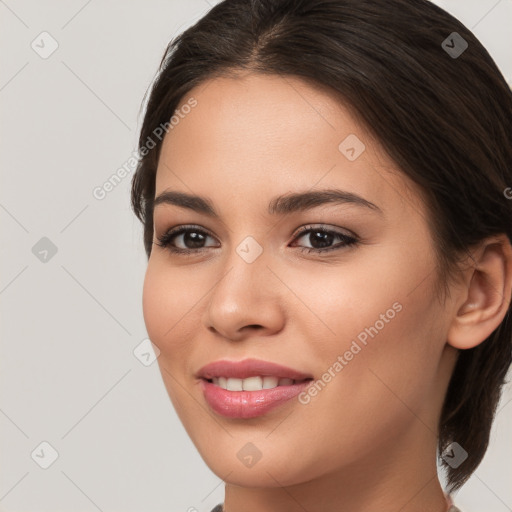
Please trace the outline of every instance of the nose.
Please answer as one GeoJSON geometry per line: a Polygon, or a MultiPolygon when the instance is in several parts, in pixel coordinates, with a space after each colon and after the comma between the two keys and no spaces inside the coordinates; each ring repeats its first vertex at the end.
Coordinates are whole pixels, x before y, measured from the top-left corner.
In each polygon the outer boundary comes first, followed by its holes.
{"type": "Polygon", "coordinates": [[[285,319],[284,302],[284,296],[286,288],[269,268],[267,259],[261,256],[250,264],[233,251],[233,254],[222,268],[224,270],[211,292],[206,298],[207,302],[203,315],[203,323],[208,330],[216,335],[232,341],[239,341],[255,335],[264,336],[275,334],[283,328],[285,319]]]}

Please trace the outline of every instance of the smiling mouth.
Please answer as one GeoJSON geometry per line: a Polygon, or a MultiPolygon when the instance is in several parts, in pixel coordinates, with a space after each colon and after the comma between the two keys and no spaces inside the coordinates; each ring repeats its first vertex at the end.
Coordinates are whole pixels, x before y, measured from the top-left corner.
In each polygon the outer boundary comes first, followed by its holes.
{"type": "Polygon", "coordinates": [[[290,403],[292,399],[305,390],[314,378],[307,378],[300,380],[295,380],[288,378],[279,378],[275,376],[253,376],[242,379],[238,378],[214,377],[200,379],[203,395],[210,408],[216,413],[226,418],[248,419],[263,416],[275,408],[290,403]]]}
{"type": "Polygon", "coordinates": [[[203,379],[208,382],[228,391],[259,391],[267,389],[272,389],[283,386],[292,386],[296,384],[303,383],[312,380],[311,378],[296,380],[288,378],[280,378],[276,376],[253,376],[242,379],[240,378],[215,377],[208,379],[203,379]]]}

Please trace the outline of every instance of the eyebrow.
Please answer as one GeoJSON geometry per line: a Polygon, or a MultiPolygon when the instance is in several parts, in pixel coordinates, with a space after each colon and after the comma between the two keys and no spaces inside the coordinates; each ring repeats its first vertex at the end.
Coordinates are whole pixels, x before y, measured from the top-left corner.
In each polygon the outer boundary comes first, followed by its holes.
{"type": "MultiPolygon", "coordinates": [[[[378,206],[358,195],[350,192],[337,189],[326,189],[324,190],[289,193],[274,198],[270,201],[267,212],[271,215],[286,215],[291,213],[309,210],[319,206],[331,203],[338,204],[350,204],[372,210],[382,215],[382,211],[378,206]]],[[[157,196],[153,202],[153,207],[163,204],[171,204],[183,208],[192,210],[214,218],[219,218],[220,216],[211,202],[207,198],[182,192],[167,190],[157,196]]]]}

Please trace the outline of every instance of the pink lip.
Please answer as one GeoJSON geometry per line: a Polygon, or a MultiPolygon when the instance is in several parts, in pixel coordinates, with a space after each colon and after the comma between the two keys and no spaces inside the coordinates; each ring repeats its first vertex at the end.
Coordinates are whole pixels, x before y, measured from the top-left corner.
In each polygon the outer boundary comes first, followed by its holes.
{"type": "Polygon", "coordinates": [[[197,372],[196,377],[206,379],[211,379],[214,377],[238,378],[242,379],[254,376],[275,376],[279,378],[289,378],[295,380],[303,380],[313,378],[312,374],[307,374],[291,368],[274,363],[256,359],[247,359],[240,361],[219,360],[204,366],[197,372]]]}
{"type": "Polygon", "coordinates": [[[196,375],[201,381],[201,386],[205,399],[213,410],[220,415],[231,418],[242,418],[246,419],[260,416],[285,403],[300,393],[303,389],[309,385],[313,376],[285,366],[257,359],[247,359],[240,361],[221,360],[203,366],[196,375]],[[238,378],[242,379],[253,376],[274,376],[280,378],[287,378],[299,381],[291,385],[278,386],[272,389],[265,389],[257,391],[232,391],[226,390],[208,381],[214,377],[238,378]]]}
{"type": "Polygon", "coordinates": [[[264,389],[260,391],[228,391],[208,381],[203,379],[201,385],[206,401],[215,412],[223,416],[231,418],[241,418],[246,419],[260,416],[281,405],[299,394],[305,388],[310,384],[309,380],[290,385],[281,386],[271,389],[264,389]]]}

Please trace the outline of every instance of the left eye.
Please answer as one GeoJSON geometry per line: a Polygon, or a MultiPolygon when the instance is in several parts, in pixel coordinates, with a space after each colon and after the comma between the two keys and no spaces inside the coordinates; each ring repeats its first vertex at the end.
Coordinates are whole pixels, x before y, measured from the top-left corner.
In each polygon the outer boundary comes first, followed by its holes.
{"type": "Polygon", "coordinates": [[[303,251],[310,252],[323,252],[340,249],[340,248],[354,245],[358,243],[358,239],[354,236],[345,234],[340,232],[326,229],[322,227],[315,228],[313,227],[305,227],[295,238],[295,240],[305,237],[308,239],[312,247],[305,247],[299,248],[303,251]],[[341,241],[337,245],[330,247],[325,247],[332,243],[336,238],[341,241]]]}
{"type": "MultiPolygon", "coordinates": [[[[189,254],[196,253],[212,246],[204,246],[205,241],[208,237],[213,238],[210,234],[202,229],[194,227],[178,227],[170,230],[161,235],[155,243],[161,247],[165,248],[174,253],[189,254]],[[181,240],[181,243],[184,247],[175,246],[176,240],[181,240]]],[[[321,227],[306,227],[295,236],[294,240],[309,236],[309,243],[313,246],[309,247],[300,247],[300,251],[313,252],[322,252],[341,249],[343,247],[355,245],[358,243],[358,239],[354,236],[321,227]],[[329,247],[337,238],[339,242],[336,246],[329,247]]]]}

